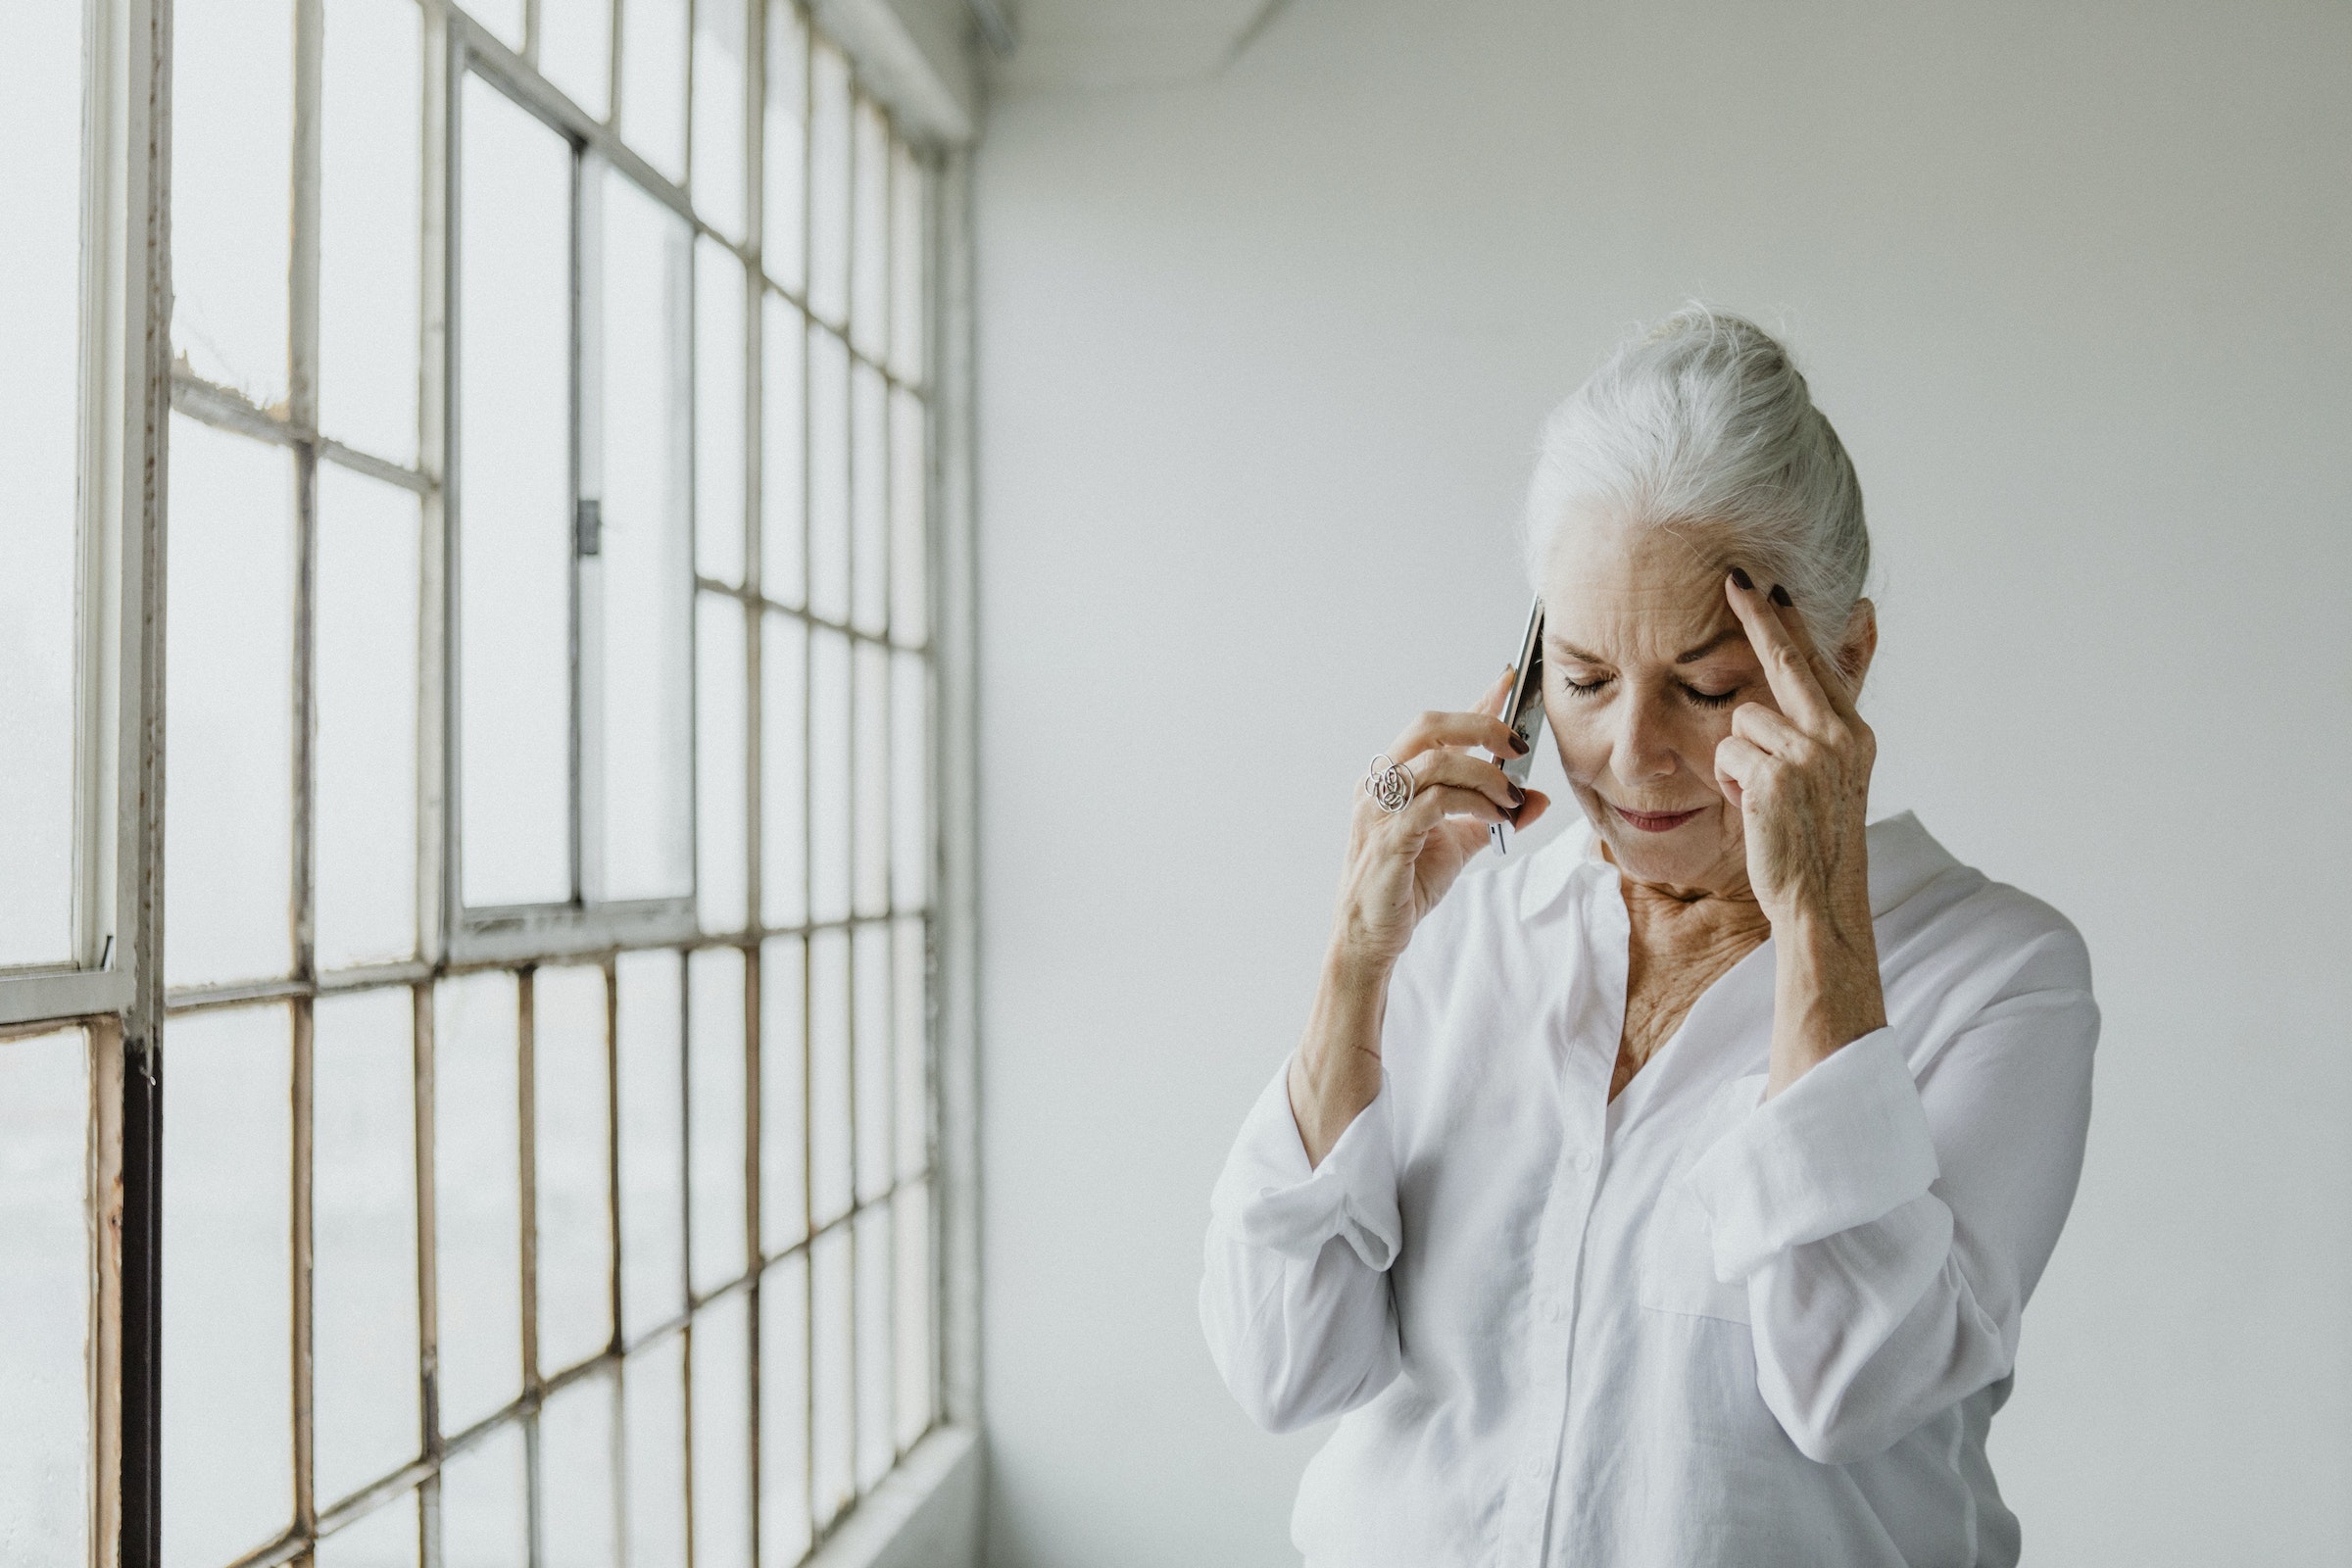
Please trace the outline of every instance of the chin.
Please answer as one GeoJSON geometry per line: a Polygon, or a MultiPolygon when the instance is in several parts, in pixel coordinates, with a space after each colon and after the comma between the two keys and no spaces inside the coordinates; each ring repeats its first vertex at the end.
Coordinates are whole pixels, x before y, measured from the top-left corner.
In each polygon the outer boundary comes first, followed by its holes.
{"type": "Polygon", "coordinates": [[[1638,880],[1690,887],[1713,887],[1725,862],[1743,863],[1739,842],[1725,843],[1722,810],[1706,808],[1685,822],[1662,831],[1644,830],[1626,819],[1597,796],[1581,799],[1587,815],[1621,869],[1638,880]]]}

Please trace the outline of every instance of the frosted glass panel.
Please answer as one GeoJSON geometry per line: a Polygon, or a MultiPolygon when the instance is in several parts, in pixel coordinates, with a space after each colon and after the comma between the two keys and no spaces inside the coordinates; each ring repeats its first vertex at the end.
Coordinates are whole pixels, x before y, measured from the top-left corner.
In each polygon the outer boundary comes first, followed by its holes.
{"type": "Polygon", "coordinates": [[[612,1377],[601,1373],[563,1388],[548,1398],[540,1417],[540,1520],[543,1568],[618,1568],[620,1495],[615,1470],[615,1411],[618,1394],[612,1377]]]}
{"type": "Polygon", "coordinates": [[[601,967],[540,967],[533,979],[537,1271],[540,1368],[551,1375],[601,1352],[610,1342],[612,1261],[607,982],[601,967]]]}
{"type": "Polygon", "coordinates": [[[805,603],[807,553],[804,521],[807,514],[805,424],[807,338],[800,311],[770,291],[762,298],[762,442],[760,584],[764,598],[793,607],[805,603]]]}
{"type": "Polygon", "coordinates": [[[880,923],[856,926],[853,944],[853,1027],[857,1199],[862,1204],[887,1195],[893,1172],[892,1137],[896,1120],[892,1078],[894,1062],[892,1039],[894,976],[889,927],[880,923]]]}
{"type": "Polygon", "coordinates": [[[693,197],[698,214],[727,237],[740,241],[745,237],[746,147],[750,130],[746,106],[747,58],[746,0],[697,0],[694,6],[693,119],[693,197]]]}
{"type": "Polygon", "coordinates": [[[873,1487],[888,1471],[895,1458],[893,1392],[891,1382],[895,1351],[893,1325],[894,1256],[891,1234],[891,1208],[886,1204],[859,1212],[856,1221],[857,1477],[860,1492],[873,1487]]]}
{"type": "Polygon", "coordinates": [[[902,1180],[922,1174],[930,1163],[929,1137],[928,959],[925,925],[921,918],[904,918],[894,922],[892,944],[893,986],[892,1024],[894,1061],[892,1078],[897,1119],[893,1136],[897,1176],[902,1180]]]}
{"type": "Polygon", "coordinates": [[[763,624],[761,654],[761,895],[764,922],[771,927],[793,926],[805,919],[808,907],[807,775],[808,730],[806,725],[808,631],[801,619],[769,612],[763,624]]]}
{"type": "Polygon", "coordinates": [[[895,374],[904,381],[918,382],[924,378],[927,302],[925,287],[928,270],[927,184],[923,169],[903,144],[893,148],[891,189],[892,321],[890,331],[890,363],[895,374]]]}
{"type": "Polygon", "coordinates": [[[692,588],[688,513],[690,463],[689,420],[690,234],[685,222],[622,175],[608,170],[604,183],[603,553],[598,566],[602,604],[602,898],[621,900],[674,897],[691,893],[689,623],[692,588]]]}
{"type": "Polygon", "coordinates": [[[808,956],[809,1036],[809,1115],[811,1212],[819,1227],[847,1213],[852,1201],[851,942],[847,931],[836,928],[811,933],[808,956]]]}
{"type": "Polygon", "coordinates": [[[686,1568],[686,1446],[684,1338],[674,1334],[630,1355],[624,1365],[624,1451],[628,1568],[686,1568]]]}
{"type": "Polygon", "coordinates": [[[828,1525],[855,1496],[854,1446],[855,1395],[853,1356],[851,1230],[842,1226],[817,1237],[810,1250],[812,1280],[812,1458],[814,1509],[820,1526],[828,1525]]]}
{"type": "Polygon", "coordinates": [[[834,622],[847,621],[851,608],[851,487],[850,359],[843,341],[828,330],[812,327],[808,336],[808,603],[812,613],[834,622]]]}
{"type": "Polygon", "coordinates": [[[730,597],[705,592],[698,599],[696,710],[698,906],[705,931],[730,933],[742,930],[748,922],[749,871],[749,717],[747,606],[730,597]]]}
{"type": "Polygon", "coordinates": [[[811,55],[809,148],[809,275],[808,296],[811,311],[829,322],[843,325],[848,304],[851,209],[851,88],[849,68],[843,54],[821,38],[815,42],[811,55]]]}
{"type": "Polygon", "coordinates": [[[172,1196],[164,1212],[163,1423],[163,1558],[169,1568],[212,1568],[262,1544],[284,1529],[292,1517],[290,1296],[291,1033],[284,1006],[213,1010],[170,1019],[166,1026],[164,1190],[172,1196]]]}
{"type": "Polygon", "coordinates": [[[841,919],[849,913],[851,887],[851,806],[852,790],[851,656],[848,638],[820,627],[810,633],[810,717],[811,913],[818,920],[841,919]]]}
{"type": "Polygon", "coordinates": [[[622,7],[621,130],[627,143],[672,182],[683,183],[686,176],[687,0],[631,0],[622,7]]]}
{"type": "Polygon", "coordinates": [[[619,1145],[621,1210],[621,1297],[624,1333],[633,1341],[684,1310],[685,1225],[681,961],[674,952],[622,954],[617,960],[619,1145]]]}
{"type": "Polygon", "coordinates": [[[417,457],[419,346],[420,11],[413,0],[330,0],[325,9],[322,56],[319,318],[319,422],[325,435],[406,466],[417,457]]]}
{"type": "Polygon", "coordinates": [[[689,1120],[691,1140],[691,1237],[692,1284],[697,1295],[708,1294],[742,1276],[747,1271],[747,1008],[744,955],[734,948],[698,951],[689,956],[689,1120]]]}
{"type": "Polygon", "coordinates": [[[413,1492],[404,1494],[320,1541],[314,1558],[317,1568],[416,1568],[420,1561],[420,1526],[417,1494],[413,1492]]]}
{"type": "Polygon", "coordinates": [[[89,1300],[88,1163],[90,1154],[91,1087],[84,1034],[72,1030],[0,1043],[0,1319],[9,1326],[0,1343],[0,1498],[8,1499],[8,1547],[23,1562],[79,1563],[87,1558],[89,1418],[84,1375],[89,1300]]]}
{"type": "Polygon", "coordinates": [[[445,1568],[527,1568],[529,1553],[525,1473],[526,1449],[522,1428],[508,1424],[445,1462],[441,1473],[441,1562],[445,1568]]]}
{"type": "Polygon", "coordinates": [[[801,937],[773,938],[762,947],[760,992],[760,1158],[762,1250],[772,1255],[807,1235],[807,1020],[806,1013],[807,953],[801,937]]]}
{"type": "Polygon", "coordinates": [[[541,0],[539,66],[543,74],[595,120],[606,119],[610,94],[612,6],[609,0],[541,0]]]}
{"type": "Polygon", "coordinates": [[[879,644],[859,643],[855,646],[855,758],[854,761],[855,895],[856,911],[861,915],[886,914],[889,901],[890,792],[889,760],[890,723],[889,652],[879,644]]]}
{"type": "Polygon", "coordinates": [[[761,1568],[795,1568],[811,1544],[808,1499],[808,1278],[806,1253],[797,1253],[772,1265],[762,1279],[760,1297],[760,1501],[761,1568]]]}
{"type": "Polygon", "coordinates": [[[417,858],[416,801],[420,510],[414,494],[327,464],[318,468],[316,646],[315,898],[317,963],[320,970],[412,957],[416,952],[417,858]]]}
{"type": "Polygon", "coordinates": [[[928,904],[932,859],[929,759],[929,666],[920,656],[899,652],[891,658],[893,689],[890,719],[891,821],[891,902],[897,909],[918,909],[928,904]]]}
{"type": "Polygon", "coordinates": [[[853,368],[852,434],[853,568],[852,620],[858,630],[877,636],[885,630],[890,606],[889,540],[890,510],[886,383],[879,371],[859,361],[853,368]]]}
{"type": "Polygon", "coordinates": [[[166,977],[172,985],[274,977],[290,970],[293,572],[292,463],[289,453],[173,416],[172,425],[167,691],[166,977]]]}
{"type": "Polygon", "coordinates": [[[799,7],[790,0],[770,0],[767,26],[766,99],[763,128],[763,266],[768,276],[786,288],[799,291],[806,277],[805,222],[806,219],[808,29],[799,7]]]}
{"type": "Polygon", "coordinates": [[[745,581],[746,377],[746,270],[724,247],[705,236],[696,244],[696,499],[697,569],[702,575],[738,587],[745,581]]]}
{"type": "Polygon", "coordinates": [[[444,981],[435,997],[434,1095],[439,1358],[442,1431],[460,1433],[504,1406],[520,1393],[520,1217],[517,1034],[519,1004],[515,980],[508,973],[483,973],[444,981]]]}
{"type": "MultiPolygon", "coordinates": [[[[214,0],[210,4],[182,8],[172,16],[172,344],[199,376],[232,388],[264,407],[282,403],[287,389],[293,124],[294,7],[285,0],[214,0]]],[[[78,15],[80,7],[48,7],[78,15]]]]}
{"type": "Polygon", "coordinates": [[[932,1342],[932,1283],[928,1186],[915,1184],[898,1193],[892,1229],[896,1255],[896,1364],[893,1377],[897,1408],[897,1443],[902,1449],[910,1447],[931,1424],[935,1403],[932,1342]]]}
{"type": "Polygon", "coordinates": [[[466,903],[475,906],[566,901],[572,894],[569,831],[571,533],[569,465],[570,150],[557,134],[471,74],[464,82],[457,341],[458,409],[459,656],[462,780],[462,885],[466,903]]]}
{"type": "Polygon", "coordinates": [[[890,426],[890,618],[892,639],[904,645],[920,645],[929,635],[928,453],[926,408],[919,398],[902,388],[892,393],[890,426]]]}
{"type": "Polygon", "coordinates": [[[870,100],[860,99],[855,111],[853,140],[852,302],[852,339],[862,354],[878,361],[885,355],[890,318],[889,186],[890,164],[888,126],[880,111],[870,100]]]}
{"type": "Polygon", "coordinates": [[[313,1262],[316,1494],[330,1504],[399,1467],[421,1450],[416,1283],[414,1002],[408,987],[319,998],[314,1015],[313,1262]]]}
{"type": "Polygon", "coordinates": [[[7,92],[0,94],[0,137],[11,152],[0,172],[0,210],[9,214],[10,241],[0,247],[0,298],[7,300],[9,374],[0,378],[0,559],[9,564],[0,574],[0,733],[9,736],[9,765],[0,768],[0,819],[12,827],[0,840],[0,885],[11,893],[0,905],[0,966],[62,961],[71,956],[76,503],[82,7],[53,4],[11,8],[7,92]]]}
{"type": "Polygon", "coordinates": [[[751,1437],[751,1320],[749,1292],[739,1292],[701,1310],[693,1324],[691,1349],[693,1445],[694,1552],[696,1568],[753,1568],[752,1530],[753,1494],[751,1437]]]}

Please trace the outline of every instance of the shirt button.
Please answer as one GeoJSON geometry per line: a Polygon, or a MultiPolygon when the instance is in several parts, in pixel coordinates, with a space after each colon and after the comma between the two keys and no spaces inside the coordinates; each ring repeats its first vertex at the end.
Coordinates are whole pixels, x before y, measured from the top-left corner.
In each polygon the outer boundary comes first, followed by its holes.
{"type": "Polygon", "coordinates": [[[1576,1168],[1581,1172],[1590,1172],[1593,1167],[1595,1160],[1593,1153],[1589,1150],[1578,1152],[1575,1160],[1576,1168]]]}
{"type": "Polygon", "coordinates": [[[1544,1320],[1555,1322],[1562,1316],[1560,1300],[1555,1297],[1545,1297],[1542,1303],[1542,1312],[1544,1320]]]}
{"type": "Polygon", "coordinates": [[[1523,1461],[1522,1472],[1530,1480],[1541,1479],[1544,1472],[1545,1466],[1541,1457],[1532,1456],[1523,1461]]]}

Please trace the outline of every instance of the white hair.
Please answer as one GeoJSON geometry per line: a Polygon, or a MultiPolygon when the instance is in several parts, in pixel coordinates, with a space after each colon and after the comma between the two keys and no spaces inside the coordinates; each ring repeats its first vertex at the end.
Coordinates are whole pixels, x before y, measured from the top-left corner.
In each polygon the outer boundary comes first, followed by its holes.
{"type": "Polygon", "coordinates": [[[1751,321],[1693,304],[1627,342],[1547,418],[1522,520],[1529,579],[1540,586],[1557,526],[1572,511],[1589,510],[1637,524],[1713,534],[1729,564],[1747,566],[1761,588],[1785,585],[1824,649],[1835,649],[1869,574],[1870,547],[1858,479],[1839,440],[1782,343],[1751,321]]]}

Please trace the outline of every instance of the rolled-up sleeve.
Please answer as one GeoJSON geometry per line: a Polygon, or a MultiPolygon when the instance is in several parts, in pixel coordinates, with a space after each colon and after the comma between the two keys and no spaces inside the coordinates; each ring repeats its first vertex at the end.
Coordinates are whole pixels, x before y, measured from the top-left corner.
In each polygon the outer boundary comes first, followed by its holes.
{"type": "Polygon", "coordinates": [[[1220,1372],[1237,1399],[1260,1426],[1283,1432],[1351,1408],[1372,1397],[1396,1375],[1398,1348],[1387,1273],[1402,1247],[1388,1085],[1348,1126],[1319,1165],[1308,1160],[1288,1100],[1287,1069],[1266,1086],[1246,1120],[1212,1197],[1200,1304],[1203,1328],[1220,1372]]]}

